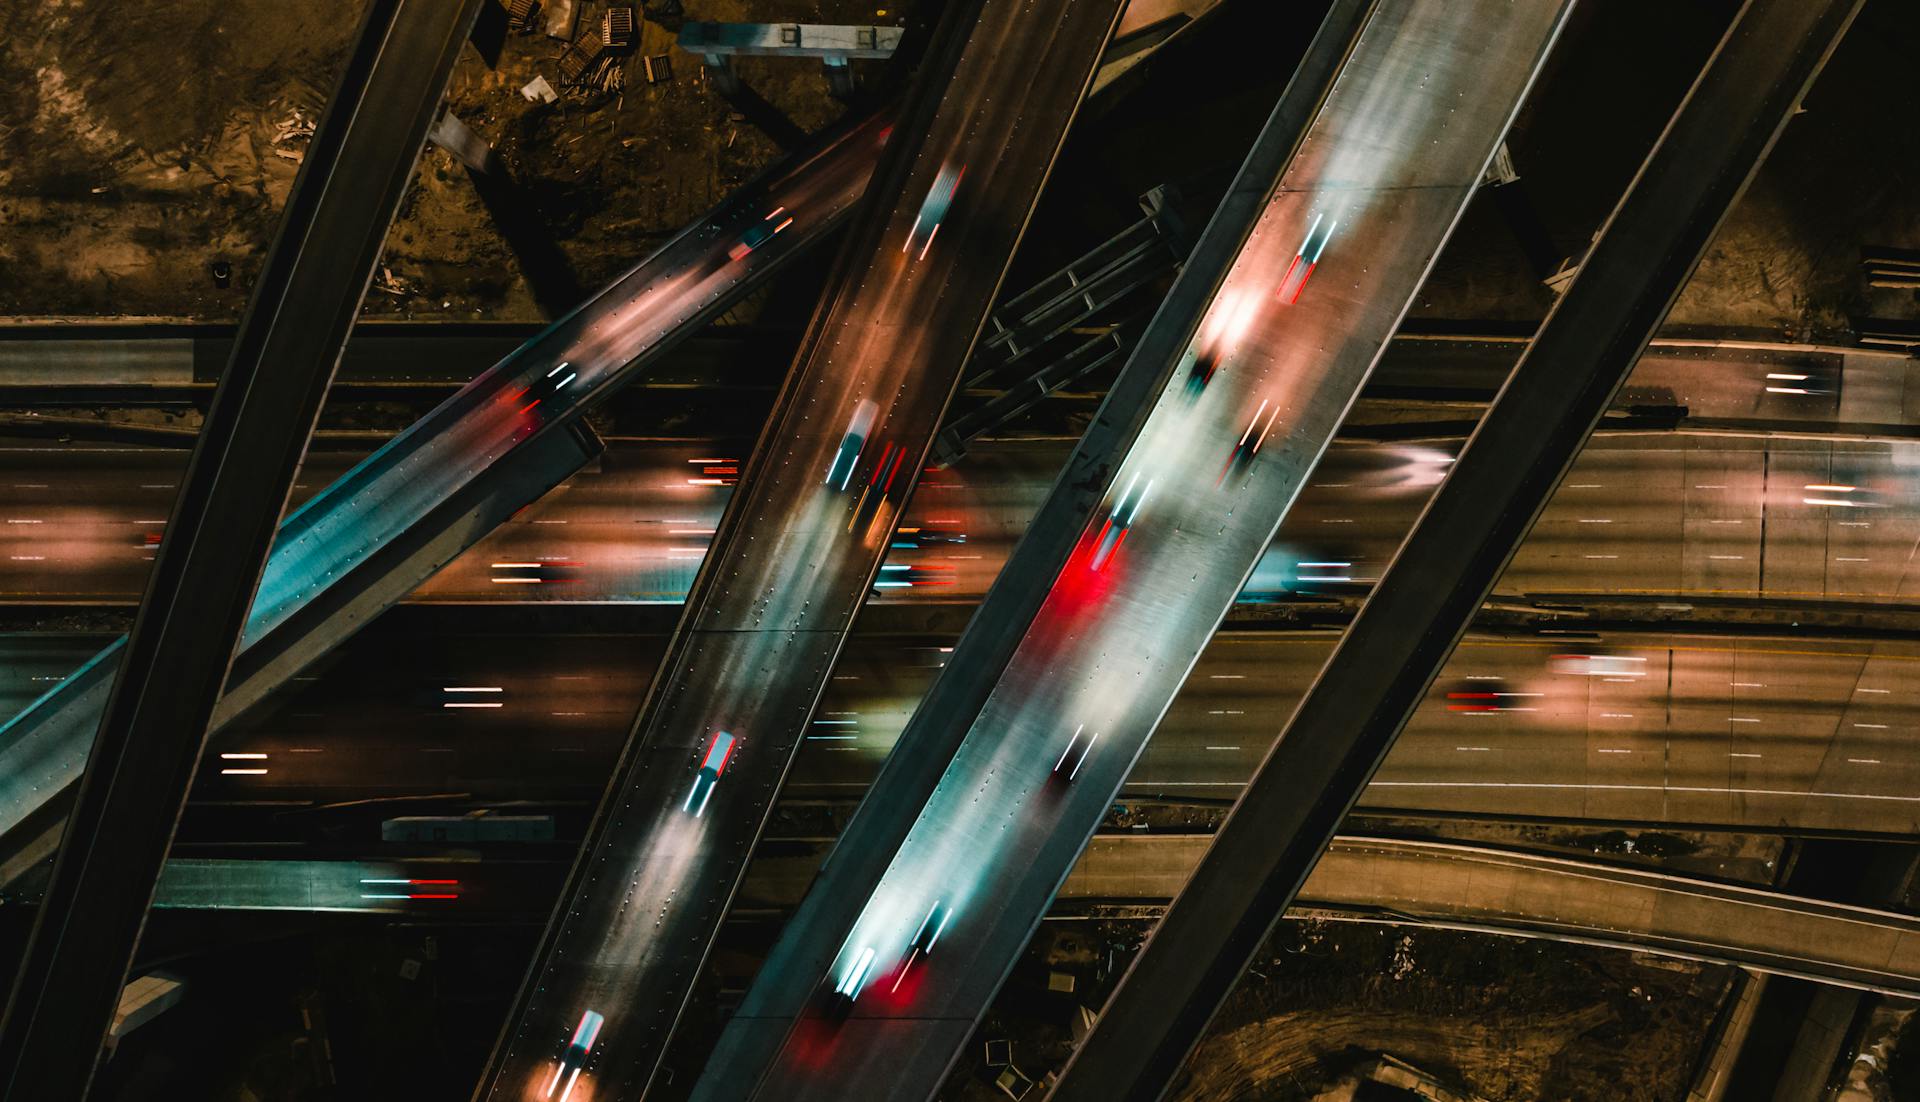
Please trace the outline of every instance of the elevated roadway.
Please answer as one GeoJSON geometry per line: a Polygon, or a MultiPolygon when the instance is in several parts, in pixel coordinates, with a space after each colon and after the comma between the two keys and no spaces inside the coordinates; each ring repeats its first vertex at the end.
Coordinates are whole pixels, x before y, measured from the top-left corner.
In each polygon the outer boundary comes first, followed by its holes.
{"type": "MultiPolygon", "coordinates": [[[[1909,916],[1787,896],[1759,889],[1552,856],[1440,842],[1341,837],[1328,849],[1300,894],[1299,910],[1333,910],[1378,920],[1579,942],[1722,963],[1866,990],[1911,994],[1920,957],[1920,921],[1909,916]]],[[[1160,892],[1178,893],[1211,839],[1204,836],[1164,836],[1135,840],[1096,838],[1061,891],[1062,898],[1169,898],[1160,892]]]]}
{"type": "MultiPolygon", "coordinates": [[[[1721,223],[1784,130],[1859,7],[1861,0],[1750,0],[1740,10],[1524,355],[1425,511],[1254,775],[1187,885],[1134,961],[1051,1094],[1059,1100],[1161,1099],[1272,926],[1299,894],[1320,857],[1470,625],[1696,267],[1721,223]]],[[[1851,485],[1810,484],[1806,504],[1849,500],[1851,485]]]]}
{"type": "MultiPolygon", "coordinates": [[[[314,495],[282,522],[244,629],[241,647],[212,725],[216,731],[504,519],[588,462],[597,445],[577,427],[584,410],[829,229],[863,189],[886,128],[877,118],[839,131],[823,144],[762,176],[579,308],[466,386],[420,421],[314,495]],[[767,232],[767,214],[778,208],[794,221],[780,233],[767,232]]],[[[78,776],[119,658],[117,642],[0,730],[0,830],[16,850],[30,848],[57,826],[59,797],[78,776]]]]}
{"type": "Polygon", "coordinates": [[[0,1028],[0,1092],[9,1097],[85,1098],[113,1024],[144,922],[295,475],[382,247],[481,1],[394,0],[369,5],[342,63],[253,282],[239,330],[169,515],[174,530],[162,542],[134,625],[98,698],[101,712],[82,731],[89,743],[40,909],[17,965],[0,1028]]]}
{"type": "MultiPolygon", "coordinates": [[[[1920,996],[1920,918],[1787,895],[1762,889],[1532,852],[1442,842],[1344,836],[1335,841],[1303,891],[1295,914],[1428,926],[1595,945],[1734,966],[1827,984],[1908,997],[1920,996]]],[[[163,908],[331,911],[406,915],[450,921],[529,920],[536,913],[528,901],[550,891],[558,871],[549,863],[518,861],[180,859],[170,862],[156,904],[163,908]]],[[[1178,892],[1210,841],[1207,835],[1096,835],[1060,888],[1059,900],[1071,902],[1165,902],[1178,892]]],[[[792,906],[812,876],[812,859],[760,861],[744,890],[759,905],[792,906]]]]}
{"type": "Polygon", "coordinates": [[[631,1096],[646,1090],[777,790],[799,745],[850,626],[876,579],[933,437],[1122,5],[1118,0],[979,0],[948,7],[839,262],[762,437],[745,463],[587,840],[478,1092],[488,1098],[541,1098],[579,1023],[595,1013],[604,1024],[573,1097],[631,1096]]]}
{"type": "MultiPolygon", "coordinates": [[[[753,1090],[758,1097],[930,1096],[1001,981],[1344,416],[1470,196],[1558,31],[1565,5],[1376,4],[1288,163],[1247,237],[1208,306],[1190,350],[1153,369],[1165,387],[1113,470],[1088,474],[1109,488],[1095,516],[1043,506],[1034,530],[1086,528],[1030,623],[998,613],[1004,578],[959,645],[946,677],[993,690],[965,716],[933,715],[926,729],[966,729],[945,773],[924,789],[919,775],[884,773],[847,833],[874,862],[878,878],[850,877],[831,862],[818,895],[833,899],[790,925],[711,1062],[695,1097],[744,1098],[760,1061],[741,1052],[775,1043],[780,1051],[753,1090]],[[1003,670],[961,668],[969,648],[997,649],[1009,628],[1020,638],[1003,670]],[[888,859],[872,853],[860,817],[905,826],[888,859]],[[833,911],[865,898],[849,925],[833,911]]],[[[914,720],[903,737],[903,754],[925,753],[914,720]]],[[[1073,467],[1055,494],[1070,501],[1073,467]]]]}

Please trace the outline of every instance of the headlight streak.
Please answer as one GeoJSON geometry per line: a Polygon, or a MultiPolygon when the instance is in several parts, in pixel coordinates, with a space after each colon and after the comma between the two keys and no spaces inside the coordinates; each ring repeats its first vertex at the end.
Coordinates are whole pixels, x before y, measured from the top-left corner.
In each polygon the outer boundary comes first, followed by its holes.
{"type": "Polygon", "coordinates": [[[1325,232],[1315,245],[1315,235],[1325,217],[1324,211],[1314,217],[1278,286],[1276,293],[1290,305],[1297,303],[1303,290],[1318,264],[1321,255],[1339,223],[1337,219],[1328,224],[1325,232]],[[1300,278],[1297,284],[1291,283],[1297,270],[1300,278]],[[1306,265],[1303,270],[1299,267],[1304,259],[1306,265]],[[1290,296],[1287,289],[1291,285],[1292,289],[1290,296]]]}
{"type": "Polygon", "coordinates": [[[421,887],[442,889],[457,887],[460,882],[456,879],[381,878],[362,878],[358,881],[363,888],[360,898],[370,900],[457,900],[460,894],[452,891],[367,891],[363,889],[385,887],[398,888],[414,888],[421,887]]]}
{"type": "Polygon", "coordinates": [[[857,998],[875,958],[875,949],[866,946],[859,953],[853,966],[835,988],[835,992],[851,1000],[857,998]]]}
{"type": "Polygon", "coordinates": [[[573,1092],[604,1023],[603,1015],[588,1009],[583,1015],[564,1054],[556,1066],[541,1097],[550,1099],[565,1074],[566,1084],[558,1102],[567,1102],[573,1092]]]}

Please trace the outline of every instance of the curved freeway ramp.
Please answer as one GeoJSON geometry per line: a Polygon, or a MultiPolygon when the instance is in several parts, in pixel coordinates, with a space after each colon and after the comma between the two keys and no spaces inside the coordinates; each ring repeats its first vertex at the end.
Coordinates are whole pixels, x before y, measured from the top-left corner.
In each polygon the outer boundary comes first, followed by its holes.
{"type": "MultiPolygon", "coordinates": [[[[1324,854],[1303,890],[1296,910],[1475,931],[1594,944],[1731,965],[1865,990],[1910,996],[1920,991],[1920,918],[1780,894],[1762,889],[1519,851],[1442,842],[1342,836],[1324,854]]],[[[1207,835],[1096,837],[1063,888],[1060,899],[1170,899],[1179,890],[1212,839],[1207,835]]]]}

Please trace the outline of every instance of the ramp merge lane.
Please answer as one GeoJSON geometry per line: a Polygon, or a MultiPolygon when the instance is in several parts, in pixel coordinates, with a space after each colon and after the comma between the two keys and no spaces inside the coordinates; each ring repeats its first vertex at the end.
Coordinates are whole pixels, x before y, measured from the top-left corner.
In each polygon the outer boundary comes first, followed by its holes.
{"type": "MultiPolygon", "coordinates": [[[[477,378],[282,521],[245,627],[233,673],[212,721],[213,732],[405,593],[491,527],[465,519],[472,491],[492,467],[509,460],[530,470],[506,488],[518,499],[478,510],[497,521],[573,473],[591,454],[562,437],[588,409],[835,225],[865,189],[888,122],[879,116],[848,127],[760,177],[579,308],[477,378]],[[398,577],[384,553],[419,527],[437,519],[454,531],[400,565],[411,569],[398,577]],[[766,236],[767,214],[777,209],[793,219],[784,231],[766,236]]],[[[119,661],[120,639],[0,728],[0,834],[15,853],[58,828],[58,800],[78,780],[119,661]]]]}
{"type": "MultiPolygon", "coordinates": [[[[758,1098],[927,1097],[977,1021],[1355,397],[1479,180],[1558,31],[1568,4],[1403,0],[1378,4],[1223,284],[1052,591],[850,930],[797,928],[788,935],[837,947],[826,975],[762,972],[800,1014],[758,1098]]],[[[863,806],[862,815],[887,802],[884,779],[863,806]]],[[[725,1091],[703,1082],[701,1097],[725,1097],[725,1091]]]]}
{"type": "Polygon", "coordinates": [[[851,624],[873,585],[939,422],[1120,9],[1120,0],[984,0],[952,8],[919,74],[921,99],[907,103],[862,215],[769,422],[733,494],[596,821],[480,1090],[487,1098],[543,1098],[555,1090],[557,1068],[576,1068],[571,1097],[631,1097],[646,1089],[851,624]],[[574,1052],[586,1022],[595,1023],[589,1052],[574,1052]]]}

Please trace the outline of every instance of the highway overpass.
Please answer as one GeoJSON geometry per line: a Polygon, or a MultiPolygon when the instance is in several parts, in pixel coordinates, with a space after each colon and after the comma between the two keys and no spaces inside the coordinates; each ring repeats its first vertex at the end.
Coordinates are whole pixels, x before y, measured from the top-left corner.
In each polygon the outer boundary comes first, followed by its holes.
{"type": "MultiPolygon", "coordinates": [[[[583,305],[472,382],[284,519],[267,562],[213,726],[216,731],[522,506],[587,463],[596,445],[575,430],[586,409],[828,230],[863,189],[886,122],[871,119],[835,132],[814,149],[769,171],[583,305]],[[757,233],[775,208],[789,211],[794,224],[735,255],[748,234],[757,233]],[[500,470],[495,461],[511,453],[517,461],[500,470]]],[[[78,777],[118,662],[118,641],[0,730],[0,829],[17,853],[43,845],[61,813],[51,802],[78,777]]]]}
{"type": "MultiPolygon", "coordinates": [[[[1159,383],[1148,416],[1110,451],[1107,468],[1070,466],[1033,525],[1040,537],[1082,533],[1063,564],[1017,550],[942,677],[958,696],[942,701],[940,684],[902,738],[900,760],[920,764],[885,769],[847,832],[847,849],[785,932],[723,1037],[694,1097],[913,1097],[932,1093],[1028,936],[1354,400],[1484,171],[1556,35],[1567,8],[1413,3],[1373,5],[1333,83],[1280,172],[1235,183],[1266,198],[1184,352],[1142,342],[1107,401],[1115,406],[1136,370],[1159,383]],[[1095,512],[1075,501],[1079,479],[1107,489],[1095,512]],[[1002,662],[970,659],[973,650],[999,656],[1008,637],[1020,640],[1002,662]],[[1052,583],[1036,606],[1019,586],[1052,583]],[[824,1055],[816,1033],[840,1016],[824,1055]],[[931,922],[942,952],[922,953],[931,922]]],[[[1181,280],[1213,278],[1192,260],[1181,280]]]]}
{"type": "Polygon", "coordinates": [[[1119,0],[981,0],[947,7],[768,422],[739,476],[584,846],[482,1082],[482,1097],[535,1098],[587,1013],[603,1018],[589,1091],[634,1094],[646,1091],[783,777],[800,745],[848,630],[880,572],[902,510],[919,482],[932,441],[1122,6],[1119,0]]]}

